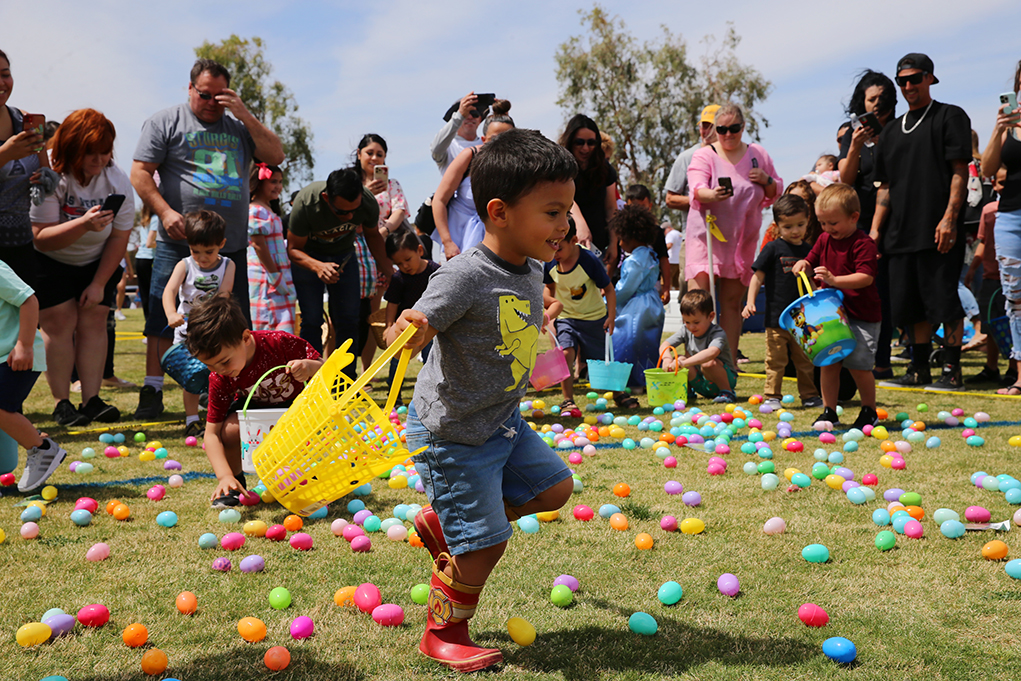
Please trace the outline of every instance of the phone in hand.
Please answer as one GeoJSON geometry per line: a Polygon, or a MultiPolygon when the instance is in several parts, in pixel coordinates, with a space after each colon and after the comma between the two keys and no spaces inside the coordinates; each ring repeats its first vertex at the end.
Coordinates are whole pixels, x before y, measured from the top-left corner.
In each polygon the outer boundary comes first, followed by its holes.
{"type": "Polygon", "coordinates": [[[480,117],[484,116],[495,101],[496,97],[494,93],[483,93],[476,95],[477,99],[473,112],[476,117],[480,117]]]}
{"type": "Polygon", "coordinates": [[[1016,93],[1012,92],[1007,92],[999,95],[999,99],[1001,106],[1001,112],[1006,113],[1016,110],[1018,107],[1018,102],[1016,93]]]}
{"type": "Polygon", "coordinates": [[[127,197],[121,194],[111,194],[105,199],[101,209],[103,211],[113,211],[115,218],[127,197]]]}
{"type": "MultiPolygon", "coordinates": [[[[40,114],[24,114],[23,119],[23,130],[27,132],[35,132],[41,136],[45,135],[45,129],[46,119],[44,115],[40,114]]],[[[37,152],[42,151],[44,147],[41,146],[33,150],[37,152]]]]}
{"type": "Polygon", "coordinates": [[[384,165],[378,165],[374,167],[374,180],[381,180],[385,183],[388,182],[388,166],[384,165]]]}
{"type": "Polygon", "coordinates": [[[718,180],[719,185],[727,190],[729,196],[733,196],[734,192],[732,181],[730,177],[719,177],[718,180]]]}
{"type": "Polygon", "coordinates": [[[870,129],[870,132],[874,135],[878,134],[882,129],[882,126],[875,112],[867,112],[859,116],[858,119],[862,125],[870,129]]]}

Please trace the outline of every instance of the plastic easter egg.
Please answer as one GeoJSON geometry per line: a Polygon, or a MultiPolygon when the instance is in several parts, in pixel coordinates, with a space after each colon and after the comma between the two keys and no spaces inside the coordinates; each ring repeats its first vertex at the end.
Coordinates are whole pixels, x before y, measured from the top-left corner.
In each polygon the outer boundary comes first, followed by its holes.
{"type": "Polygon", "coordinates": [[[39,521],[42,517],[42,510],[37,506],[28,506],[20,515],[20,519],[23,523],[39,521]]]}
{"type": "Polygon", "coordinates": [[[239,567],[241,571],[245,573],[262,572],[265,568],[265,561],[261,556],[255,555],[244,557],[240,563],[239,567]]]}
{"type": "Polygon", "coordinates": [[[172,488],[179,488],[183,486],[184,480],[182,476],[177,474],[171,475],[168,479],[168,486],[172,488]]]}
{"type": "Polygon", "coordinates": [[[392,541],[404,541],[408,536],[408,530],[401,524],[391,525],[386,531],[387,538],[392,541]]]}
{"type": "Polygon", "coordinates": [[[1015,559],[1006,563],[1005,568],[1006,573],[1012,578],[1021,580],[1021,559],[1015,559]]]}
{"type": "Polygon", "coordinates": [[[404,622],[405,614],[403,608],[394,604],[381,604],[372,610],[371,616],[376,623],[382,626],[399,626],[404,622]]]}
{"type": "Polygon", "coordinates": [[[740,584],[738,578],[734,575],[730,573],[725,573],[718,578],[717,587],[721,594],[733,597],[739,593],[740,589],[740,584]]]}
{"type": "Polygon", "coordinates": [[[675,581],[668,581],[661,585],[658,591],[657,595],[661,603],[665,605],[673,605],[679,602],[683,596],[683,590],[680,584],[675,581]]]}
{"type": "Polygon", "coordinates": [[[772,517],[764,523],[763,532],[768,535],[776,535],[781,534],[786,531],[786,522],[781,517],[772,517]]]}
{"type": "Polygon", "coordinates": [[[683,534],[694,535],[699,534],[705,530],[705,524],[702,520],[695,518],[687,518],[681,522],[680,527],[683,534]]]}
{"type": "Polygon", "coordinates": [[[157,515],[156,521],[158,525],[168,528],[174,527],[178,521],[178,515],[172,511],[164,511],[157,515]]]}
{"type": "Polygon", "coordinates": [[[849,501],[854,504],[859,505],[866,503],[868,499],[865,492],[860,487],[854,487],[847,490],[846,495],[849,501]]]}
{"type": "Polygon", "coordinates": [[[800,488],[808,488],[811,484],[811,479],[808,475],[799,472],[792,475],[790,482],[800,488]]]}
{"type": "Polygon", "coordinates": [[[95,450],[91,447],[87,447],[82,449],[81,454],[82,458],[89,459],[87,458],[92,458],[96,456],[95,450]]]}
{"type": "Polygon", "coordinates": [[[197,609],[197,598],[193,592],[185,591],[178,595],[175,601],[175,604],[179,612],[183,614],[190,615],[195,613],[197,609]]]}
{"type": "Polygon", "coordinates": [[[420,605],[424,605],[428,602],[429,585],[422,583],[423,584],[418,584],[412,587],[410,594],[413,602],[420,605]]]}
{"type": "Polygon", "coordinates": [[[619,497],[624,498],[630,495],[631,491],[630,486],[625,483],[619,483],[614,486],[613,490],[613,494],[619,497]]]}
{"type": "Polygon", "coordinates": [[[244,535],[236,532],[225,534],[220,543],[225,550],[232,551],[238,550],[244,546],[246,540],[244,535]]]}
{"type": "Polygon", "coordinates": [[[268,528],[265,522],[258,520],[252,520],[244,523],[242,530],[246,536],[255,537],[264,537],[268,528]]]}
{"type": "Polygon", "coordinates": [[[700,493],[695,491],[684,492],[682,496],[682,501],[686,506],[693,507],[699,506],[702,502],[702,498],[700,493]]]}
{"type": "Polygon", "coordinates": [[[628,625],[630,630],[635,633],[640,635],[651,636],[656,634],[658,630],[658,624],[652,616],[643,612],[635,612],[629,618],[628,625]]]}
{"type": "Polygon", "coordinates": [[[881,551],[886,551],[892,549],[896,544],[896,535],[892,532],[888,530],[883,530],[876,535],[875,542],[875,546],[881,551]]]}
{"type": "Polygon", "coordinates": [[[777,489],[779,482],[779,477],[772,473],[769,473],[762,476],[760,483],[763,490],[770,491],[777,489]]]}
{"type": "Polygon", "coordinates": [[[122,633],[122,639],[125,645],[133,648],[145,645],[148,641],[148,630],[143,624],[137,623],[133,623],[124,629],[122,633]]]}
{"type": "Polygon", "coordinates": [[[43,623],[51,628],[51,638],[58,638],[70,634],[73,630],[77,622],[74,616],[66,613],[60,613],[43,617],[43,623]]]}
{"type": "Polygon", "coordinates": [[[527,534],[534,534],[538,532],[540,528],[539,520],[531,516],[524,516],[518,519],[517,524],[518,528],[523,532],[527,534]]]}
{"type": "Polygon", "coordinates": [[[812,544],[805,547],[802,551],[802,556],[807,562],[814,563],[824,563],[830,560],[830,554],[828,548],[821,544],[812,544]]]}
{"type": "Polygon", "coordinates": [[[98,438],[101,443],[106,444],[114,444],[114,436],[110,433],[105,432],[100,434],[98,438]]]}
{"type": "Polygon", "coordinates": [[[617,513],[620,513],[620,508],[615,505],[611,504],[605,504],[599,507],[599,516],[602,518],[607,519],[617,513]]]}
{"type": "Polygon", "coordinates": [[[364,530],[359,526],[353,523],[350,523],[343,528],[342,536],[349,542],[353,541],[356,537],[365,535],[364,530]]]}
{"type": "MultiPolygon", "coordinates": [[[[344,607],[355,607],[354,598],[357,587],[351,586],[346,586],[336,591],[334,595],[334,601],[337,606],[344,607]]],[[[428,585],[417,585],[426,587],[425,597],[428,598],[428,585]]],[[[416,586],[412,591],[413,601],[415,592],[416,586]]],[[[423,600],[421,604],[425,604],[427,601],[423,600]]]]}
{"type": "Polygon", "coordinates": [[[147,491],[146,495],[149,500],[154,501],[159,501],[163,499],[165,495],[165,488],[161,485],[155,485],[147,491]]]}
{"type": "Polygon", "coordinates": [[[854,644],[848,639],[841,637],[832,637],[823,642],[822,649],[824,654],[831,659],[838,663],[847,664],[853,662],[857,656],[857,652],[854,644]]]}
{"type": "Polygon", "coordinates": [[[661,529],[668,532],[672,532],[678,530],[678,521],[674,516],[666,515],[661,519],[660,524],[661,529]]]}
{"type": "Polygon", "coordinates": [[[967,532],[964,526],[960,521],[953,519],[949,519],[940,524],[940,531],[946,538],[954,539],[962,537],[967,532]]]}
{"type": "Polygon", "coordinates": [[[1005,501],[1010,504],[1015,505],[1021,504],[1021,489],[1016,488],[1012,488],[1005,492],[1005,501]]]}
{"type": "Polygon", "coordinates": [[[683,485],[676,481],[671,480],[664,484],[664,489],[666,493],[672,495],[681,494],[683,491],[683,485]]]}
{"type": "Polygon", "coordinates": [[[576,592],[580,587],[580,582],[574,576],[566,574],[561,574],[553,581],[553,586],[558,586],[563,585],[568,587],[572,592],[576,592]]]}
{"type": "MultiPolygon", "coordinates": [[[[351,548],[353,552],[364,553],[371,551],[371,540],[368,536],[362,535],[354,538],[351,542],[351,548]]],[[[294,539],[292,536],[292,546],[294,546],[294,539]]],[[[295,535],[296,538],[299,535],[295,535]]]]}
{"type": "Polygon", "coordinates": [[[639,533],[634,540],[635,546],[640,550],[649,550],[653,548],[654,542],[652,536],[647,533],[639,533]]]}
{"type": "Polygon", "coordinates": [[[217,546],[218,540],[215,534],[211,533],[205,533],[200,536],[198,541],[200,548],[207,549],[213,548],[217,546]]]}
{"type": "Polygon", "coordinates": [[[306,616],[299,616],[292,621],[289,628],[291,636],[296,640],[300,640],[308,638],[313,635],[315,629],[313,620],[306,616]]]}
{"type": "Polygon", "coordinates": [[[40,622],[33,622],[21,626],[16,633],[16,637],[17,643],[23,647],[30,647],[42,644],[49,640],[52,634],[52,628],[45,624],[40,622]]]}
{"type": "Polygon", "coordinates": [[[251,643],[255,643],[264,639],[267,632],[266,625],[260,619],[253,617],[245,617],[240,620],[237,625],[238,632],[244,640],[251,643]]]}
{"type": "Polygon", "coordinates": [[[276,587],[270,591],[268,598],[269,603],[272,608],[278,610],[282,610],[288,608],[291,604],[291,593],[284,587],[276,587]]]}
{"type": "Polygon", "coordinates": [[[525,619],[518,617],[513,617],[507,620],[508,633],[513,641],[520,646],[527,646],[532,644],[536,638],[536,631],[533,625],[525,619]]]}
{"type": "Polygon", "coordinates": [[[553,587],[550,595],[550,599],[553,604],[559,607],[566,607],[573,603],[574,598],[573,593],[567,585],[561,584],[553,587]]]}
{"type": "Polygon", "coordinates": [[[86,555],[86,559],[92,562],[97,562],[102,561],[109,557],[110,553],[110,547],[105,543],[97,543],[88,549],[86,555]]]}
{"type": "Polygon", "coordinates": [[[265,666],[272,671],[280,671],[286,669],[289,665],[292,657],[286,647],[280,646],[273,646],[266,651],[263,660],[265,666]]]}
{"type": "Polygon", "coordinates": [[[307,551],[313,549],[313,540],[311,536],[306,533],[294,533],[290,538],[289,543],[293,549],[301,551],[307,551]]]}
{"type": "Polygon", "coordinates": [[[798,617],[806,626],[813,627],[824,627],[829,621],[829,617],[825,610],[819,606],[813,603],[806,603],[798,608],[798,617]]]}
{"type": "Polygon", "coordinates": [[[162,674],[166,669],[169,663],[167,655],[161,650],[157,648],[153,648],[144,653],[141,660],[141,669],[145,674],[154,676],[162,674]]]}
{"type": "Polygon", "coordinates": [[[265,537],[270,540],[275,541],[282,541],[286,538],[287,530],[283,525],[276,524],[269,527],[266,532],[265,537]]]}
{"type": "Polygon", "coordinates": [[[595,514],[594,511],[589,507],[585,505],[579,505],[574,507],[573,514],[576,519],[582,521],[591,521],[595,514]]]}
{"type": "Polygon", "coordinates": [[[77,616],[77,621],[84,626],[96,628],[101,627],[109,621],[110,613],[106,606],[99,604],[91,604],[85,606],[78,611],[77,616]]]}
{"type": "Polygon", "coordinates": [[[232,563],[228,558],[224,557],[219,557],[213,560],[212,569],[216,571],[225,572],[229,572],[232,568],[232,563]]]}
{"type": "Polygon", "coordinates": [[[380,591],[374,584],[368,583],[363,583],[355,590],[354,599],[355,604],[362,612],[369,613],[382,603],[380,591]]]}
{"type": "Polygon", "coordinates": [[[922,525],[918,520],[913,519],[906,522],[904,526],[904,534],[911,538],[921,538],[924,534],[924,529],[922,525]]]}
{"type": "Polygon", "coordinates": [[[951,509],[941,508],[935,511],[932,516],[933,521],[940,525],[947,520],[960,520],[959,514],[951,509]]]}
{"type": "Polygon", "coordinates": [[[221,511],[218,516],[219,522],[226,524],[231,524],[239,522],[241,519],[241,514],[237,509],[229,508],[221,511]]]}
{"type": "Polygon", "coordinates": [[[886,526],[890,524],[891,520],[891,514],[885,509],[875,509],[872,514],[872,519],[875,524],[879,526],[886,526]]]}
{"type": "Polygon", "coordinates": [[[1007,544],[999,540],[994,540],[985,544],[981,550],[982,557],[988,560],[1001,560],[1007,556],[1009,550],[1007,544]]]}
{"type": "Polygon", "coordinates": [[[969,522],[980,523],[986,523],[990,521],[991,515],[990,511],[980,506],[969,506],[965,511],[965,517],[969,522]]]}

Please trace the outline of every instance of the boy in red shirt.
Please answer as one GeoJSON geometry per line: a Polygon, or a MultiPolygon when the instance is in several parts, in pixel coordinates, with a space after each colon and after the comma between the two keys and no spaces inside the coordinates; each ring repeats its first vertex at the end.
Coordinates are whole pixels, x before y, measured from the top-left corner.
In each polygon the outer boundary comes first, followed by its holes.
{"type": "Polygon", "coordinates": [[[862,407],[853,427],[858,429],[878,423],[875,379],[872,371],[881,318],[880,298],[875,282],[878,254],[875,242],[863,231],[856,229],[861,206],[855,190],[847,184],[834,183],[822,190],[815,202],[816,214],[823,232],[805,259],[797,262],[791,270],[796,274],[809,270],[818,283],[841,290],[844,295],[843,305],[849,326],[857,342],[855,350],[840,362],[820,367],[820,384],[825,409],[816,421],[827,421],[835,425],[840,424],[836,411],[841,367],[847,367],[858,386],[862,407]]]}
{"type": "Polygon", "coordinates": [[[250,331],[238,303],[228,295],[216,295],[192,307],[188,322],[187,350],[210,369],[207,418],[204,440],[205,451],[218,481],[211,498],[213,508],[222,509],[238,505],[241,490],[247,488],[242,466],[241,446],[237,412],[250,392],[254,391],[250,408],[284,407],[290,405],[302,390],[303,386],[323,364],[319,353],[303,339],[282,331],[250,331]],[[263,374],[275,367],[282,367],[260,380],[263,374]]]}

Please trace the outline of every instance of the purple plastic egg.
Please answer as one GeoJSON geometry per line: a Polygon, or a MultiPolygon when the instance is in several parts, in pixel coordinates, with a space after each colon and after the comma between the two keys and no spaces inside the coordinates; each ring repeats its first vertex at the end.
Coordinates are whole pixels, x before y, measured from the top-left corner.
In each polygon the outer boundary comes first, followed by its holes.
{"type": "Polygon", "coordinates": [[[685,505],[693,507],[698,506],[702,503],[702,498],[700,493],[695,491],[684,492],[682,500],[685,505]]]}
{"type": "Polygon", "coordinates": [[[241,571],[245,573],[260,572],[265,569],[265,561],[260,555],[252,555],[246,557],[241,561],[239,566],[241,571]]]}
{"type": "Polygon", "coordinates": [[[561,574],[554,580],[553,585],[554,587],[564,585],[568,587],[573,592],[577,592],[580,587],[579,579],[567,574],[561,574]]]}
{"type": "Polygon", "coordinates": [[[738,578],[734,575],[730,573],[725,573],[719,577],[717,583],[718,590],[723,594],[732,597],[737,595],[740,590],[740,584],[738,578]]]}
{"type": "Polygon", "coordinates": [[[72,632],[76,624],[76,619],[73,615],[67,614],[58,614],[50,617],[42,622],[50,627],[52,631],[51,637],[54,638],[64,636],[72,632]]]}
{"type": "Polygon", "coordinates": [[[369,552],[371,549],[371,539],[365,535],[361,535],[354,538],[351,542],[351,549],[355,552],[369,552]]]}
{"type": "Polygon", "coordinates": [[[858,482],[851,480],[845,480],[841,486],[841,490],[846,493],[850,489],[860,486],[858,482]]]}
{"type": "Polygon", "coordinates": [[[904,490],[897,488],[892,488],[885,491],[883,495],[884,500],[889,501],[898,501],[901,495],[904,494],[904,490]]]}
{"type": "Polygon", "coordinates": [[[212,564],[212,568],[217,571],[225,572],[229,572],[232,567],[231,561],[225,557],[219,557],[214,560],[212,564]]]}
{"type": "Polygon", "coordinates": [[[664,484],[664,488],[667,494],[674,495],[683,493],[683,485],[676,481],[671,480],[664,484]]]}
{"type": "Polygon", "coordinates": [[[367,509],[363,509],[357,512],[356,512],[353,518],[354,523],[360,526],[364,524],[365,519],[373,515],[372,511],[367,509]]]}
{"type": "Polygon", "coordinates": [[[293,620],[290,626],[290,633],[292,637],[297,640],[305,639],[313,635],[315,627],[312,619],[306,616],[299,616],[293,620]]]}
{"type": "Polygon", "coordinates": [[[833,469],[832,473],[840,476],[849,481],[854,480],[855,476],[854,472],[846,467],[838,466],[833,469]]]}
{"type": "Polygon", "coordinates": [[[945,418],[944,422],[947,426],[954,427],[958,426],[960,422],[959,419],[953,416],[945,418]]]}
{"type": "Polygon", "coordinates": [[[699,434],[694,434],[694,433],[687,436],[688,442],[690,444],[702,445],[705,441],[703,437],[699,434]]]}
{"type": "Polygon", "coordinates": [[[224,535],[221,541],[221,545],[225,550],[232,551],[239,549],[245,544],[245,536],[241,533],[234,532],[224,535]]]}
{"type": "Polygon", "coordinates": [[[69,468],[70,472],[75,472],[78,466],[81,462],[79,461],[75,461],[70,464],[69,463],[69,468]]]}
{"type": "Polygon", "coordinates": [[[296,550],[307,551],[313,548],[313,540],[311,536],[306,533],[299,532],[292,535],[289,540],[290,546],[296,550]]]}
{"type": "Polygon", "coordinates": [[[402,624],[405,616],[404,611],[400,606],[393,604],[381,604],[373,609],[371,615],[374,621],[382,626],[398,626],[402,624]]]}
{"type": "Polygon", "coordinates": [[[182,465],[175,460],[169,459],[164,463],[164,470],[182,470],[182,465]]]}

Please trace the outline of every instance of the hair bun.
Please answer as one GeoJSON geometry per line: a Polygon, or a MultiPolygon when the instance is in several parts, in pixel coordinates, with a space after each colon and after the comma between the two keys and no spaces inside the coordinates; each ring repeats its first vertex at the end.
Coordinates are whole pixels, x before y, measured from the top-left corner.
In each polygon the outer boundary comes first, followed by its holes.
{"type": "Polygon", "coordinates": [[[507,115],[511,108],[511,101],[504,99],[495,99],[491,107],[492,115],[507,115]]]}

